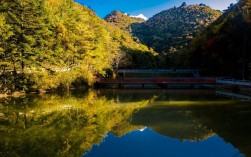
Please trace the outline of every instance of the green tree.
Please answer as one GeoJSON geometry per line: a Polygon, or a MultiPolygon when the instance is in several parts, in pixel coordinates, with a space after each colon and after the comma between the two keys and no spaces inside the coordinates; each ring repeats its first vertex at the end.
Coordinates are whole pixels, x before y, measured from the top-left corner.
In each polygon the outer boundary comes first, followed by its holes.
{"type": "MultiPolygon", "coordinates": [[[[29,72],[35,68],[43,62],[46,56],[42,53],[50,53],[50,49],[51,43],[49,39],[51,39],[51,31],[49,30],[47,18],[47,12],[46,12],[44,0],[38,0],[34,1],[26,0],[19,0],[7,1],[3,0],[1,3],[1,12],[6,12],[6,24],[11,26],[12,35],[5,42],[9,46],[4,48],[4,54],[8,54],[11,66],[8,70],[14,74],[14,81],[17,89],[25,89],[26,80],[24,74],[29,72]],[[21,72],[24,75],[20,75],[21,72]]],[[[50,57],[50,54],[46,55],[50,57]]]]}
{"type": "Polygon", "coordinates": [[[11,36],[13,36],[12,28],[11,25],[7,24],[6,21],[6,14],[2,13],[0,15],[0,78],[0,89],[5,92],[9,89],[8,88],[10,81],[10,74],[9,72],[11,68],[12,70],[11,58],[12,58],[10,53],[8,51],[8,41],[11,36]]]}

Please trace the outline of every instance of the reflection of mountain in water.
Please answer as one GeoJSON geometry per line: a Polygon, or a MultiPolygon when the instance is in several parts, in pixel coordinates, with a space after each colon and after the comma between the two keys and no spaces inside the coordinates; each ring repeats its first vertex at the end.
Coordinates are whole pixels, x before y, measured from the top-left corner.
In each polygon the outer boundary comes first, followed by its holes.
{"type": "Polygon", "coordinates": [[[191,114],[193,118],[197,120],[202,122],[220,136],[226,141],[231,143],[233,145],[248,157],[251,156],[251,106],[250,102],[238,102],[234,104],[229,104],[228,106],[222,105],[224,106],[207,106],[203,108],[205,109],[198,109],[198,107],[194,107],[192,112],[191,114]]]}
{"type": "Polygon", "coordinates": [[[193,91],[190,95],[188,91],[179,92],[179,91],[136,93],[112,93],[107,92],[98,94],[93,91],[91,91],[86,94],[66,95],[62,96],[54,95],[49,95],[21,98],[0,103],[0,156],[19,156],[49,156],[78,156],[91,149],[94,144],[100,144],[108,131],[117,136],[121,136],[132,131],[141,129],[145,126],[150,128],[156,132],[166,136],[183,140],[203,140],[214,134],[214,132],[230,142],[248,156],[250,156],[251,134],[250,136],[251,104],[237,101],[229,101],[222,100],[216,97],[210,92],[197,92],[193,91]]]}
{"type": "Polygon", "coordinates": [[[206,139],[210,136],[214,135],[214,133],[204,125],[200,123],[195,121],[190,115],[190,111],[188,110],[184,107],[169,107],[167,106],[163,107],[157,106],[153,106],[155,107],[143,108],[133,116],[132,124],[137,125],[143,125],[148,127],[152,129],[156,132],[160,134],[164,135],[168,137],[177,138],[181,140],[189,140],[196,141],[206,139]]]}
{"type": "Polygon", "coordinates": [[[236,100],[233,101],[220,96],[216,97],[214,92],[210,91],[196,90],[188,91],[190,90],[152,90],[142,91],[138,90],[138,91],[123,90],[116,93],[116,97],[122,98],[125,96],[127,101],[140,100],[140,95],[143,95],[143,99],[148,96],[155,95],[155,100],[147,107],[143,107],[135,114],[133,114],[132,123],[134,125],[141,125],[146,126],[152,129],[156,132],[163,135],[174,138],[177,138],[181,140],[201,140],[206,139],[215,133],[222,137],[226,141],[232,144],[247,156],[251,156],[251,106],[250,102],[243,102],[236,100]]]}
{"type": "Polygon", "coordinates": [[[160,96],[159,100],[161,101],[156,101],[146,107],[141,108],[140,111],[133,115],[133,119],[132,123],[136,125],[140,124],[149,127],[160,134],[164,135],[169,137],[176,138],[183,140],[200,140],[205,139],[214,134],[217,134],[221,137],[227,142],[229,142],[247,156],[251,156],[251,106],[250,102],[246,101],[246,102],[228,100],[222,101],[211,101],[213,100],[205,101],[162,101],[161,96],[160,96]]]}

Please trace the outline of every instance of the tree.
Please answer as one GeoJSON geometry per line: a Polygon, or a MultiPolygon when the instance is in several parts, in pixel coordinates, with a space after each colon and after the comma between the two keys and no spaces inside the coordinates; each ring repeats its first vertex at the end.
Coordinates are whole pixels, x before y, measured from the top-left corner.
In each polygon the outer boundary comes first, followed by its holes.
{"type": "Polygon", "coordinates": [[[48,35],[52,33],[46,27],[46,13],[44,4],[43,0],[32,1],[28,0],[19,0],[7,1],[3,0],[1,3],[1,11],[6,14],[6,24],[12,26],[12,36],[6,41],[9,46],[3,50],[6,52],[4,53],[10,55],[11,69],[7,69],[13,72],[16,81],[18,82],[17,73],[25,73],[25,67],[33,68],[39,62],[39,58],[46,48],[49,43],[48,41],[48,35]]]}
{"type": "Polygon", "coordinates": [[[0,89],[4,89],[2,90],[5,91],[7,87],[8,70],[12,69],[11,64],[11,56],[8,52],[8,41],[11,36],[13,36],[12,28],[11,25],[7,24],[6,23],[6,14],[2,13],[0,15],[0,74],[1,78],[0,83],[0,89]]]}

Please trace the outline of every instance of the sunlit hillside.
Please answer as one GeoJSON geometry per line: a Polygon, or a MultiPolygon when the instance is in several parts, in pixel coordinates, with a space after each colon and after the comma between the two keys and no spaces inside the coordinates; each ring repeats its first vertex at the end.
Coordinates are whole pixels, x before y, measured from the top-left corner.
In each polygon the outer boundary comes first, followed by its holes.
{"type": "Polygon", "coordinates": [[[150,58],[155,53],[146,46],[136,42],[132,38],[128,33],[106,22],[100,18],[91,10],[84,6],[80,5],[72,0],[56,1],[58,0],[26,0],[22,1],[16,0],[11,1],[3,0],[0,3],[0,44],[0,86],[1,92],[10,93],[17,90],[22,90],[27,91],[55,89],[59,87],[67,89],[77,83],[92,85],[95,81],[97,76],[102,76],[109,69],[117,68],[121,66],[125,66],[129,67],[138,63],[132,63],[139,58],[150,58]]]}

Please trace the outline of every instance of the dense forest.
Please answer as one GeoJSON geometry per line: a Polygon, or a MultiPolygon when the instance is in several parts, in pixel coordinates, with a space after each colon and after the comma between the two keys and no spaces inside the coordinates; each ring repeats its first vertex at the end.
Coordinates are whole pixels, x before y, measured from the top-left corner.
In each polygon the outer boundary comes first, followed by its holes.
{"type": "Polygon", "coordinates": [[[191,5],[187,6],[185,2],[179,7],[175,7],[161,12],[155,15],[144,23],[136,24],[132,24],[132,31],[133,35],[137,37],[144,43],[150,47],[154,48],[158,52],[161,54],[174,53],[178,51],[189,44],[189,43],[194,37],[196,35],[204,28],[217,19],[222,13],[219,11],[214,10],[204,4],[196,5],[191,5]]]}
{"type": "Polygon", "coordinates": [[[250,12],[251,8],[251,0],[240,0],[237,4],[233,5],[231,4],[224,14],[218,18],[215,22],[210,25],[204,30],[194,39],[192,40],[191,45],[188,49],[184,49],[179,55],[179,63],[185,66],[195,67],[207,70],[207,75],[216,76],[230,77],[242,79],[249,79],[251,76],[251,55],[250,51],[251,47],[251,16],[250,12]],[[184,65],[183,60],[189,61],[184,65]]]}
{"type": "Polygon", "coordinates": [[[92,85],[95,81],[97,76],[104,76],[107,71],[115,69],[119,66],[123,67],[144,66],[154,66],[154,62],[138,62],[141,60],[151,60],[154,56],[155,52],[146,46],[136,42],[135,43],[130,34],[108,23],[96,16],[94,12],[86,7],[73,2],[73,0],[64,0],[60,1],[54,0],[15,0],[11,1],[7,0],[0,0],[0,7],[0,89],[1,93],[10,93],[18,90],[31,91],[61,88],[69,89],[73,85],[78,83],[92,85]]]}

